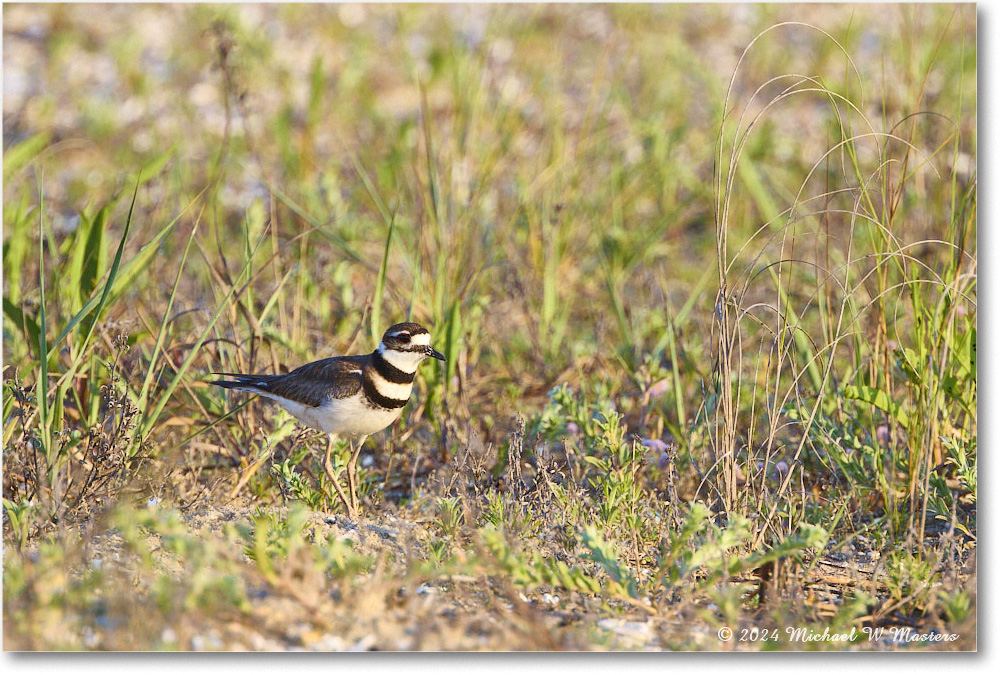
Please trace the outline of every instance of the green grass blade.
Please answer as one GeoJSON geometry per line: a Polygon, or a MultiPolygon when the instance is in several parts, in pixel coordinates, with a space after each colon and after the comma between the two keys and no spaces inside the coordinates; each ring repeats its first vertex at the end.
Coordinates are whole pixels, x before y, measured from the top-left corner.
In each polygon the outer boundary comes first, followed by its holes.
{"type": "Polygon", "coordinates": [[[51,428],[51,424],[49,416],[48,381],[49,377],[48,369],[49,347],[47,343],[47,302],[45,280],[44,247],[44,221],[42,205],[44,202],[41,193],[39,197],[38,260],[39,292],[40,296],[38,336],[39,358],[39,373],[35,392],[38,405],[41,440],[47,463],[47,468],[51,472],[53,466],[51,428]]]}
{"type": "Polygon", "coordinates": [[[156,339],[138,401],[137,406],[140,410],[144,409],[148,398],[148,394],[155,375],[158,371],[158,362],[165,340],[168,325],[179,286],[188,256],[198,228],[197,220],[187,240],[177,271],[172,289],[167,301],[167,305],[163,313],[163,317],[158,330],[156,339]]]}
{"type": "Polygon", "coordinates": [[[447,322],[447,329],[445,347],[447,377],[445,378],[444,388],[447,392],[448,383],[455,374],[457,370],[461,336],[463,335],[461,310],[461,303],[460,299],[456,299],[453,303],[449,312],[447,322]]]}
{"type": "Polygon", "coordinates": [[[41,132],[3,151],[3,177],[5,184],[18,171],[42,151],[48,144],[50,140],[49,132],[41,132]]]}
{"type": "Polygon", "coordinates": [[[370,177],[361,164],[359,159],[352,152],[349,156],[356,171],[367,193],[375,205],[384,223],[388,224],[393,220],[393,215],[389,210],[376,189],[370,177]]]}
{"type": "Polygon", "coordinates": [[[32,239],[30,234],[31,226],[31,210],[24,202],[17,206],[4,204],[4,216],[11,215],[9,227],[5,219],[3,231],[4,237],[2,248],[2,264],[4,279],[7,290],[5,297],[14,305],[20,304],[22,290],[21,279],[23,262],[29,253],[29,245],[32,239]]]}
{"type": "Polygon", "coordinates": [[[296,270],[295,268],[289,268],[285,274],[281,278],[261,312],[258,321],[263,324],[274,308],[277,304],[278,299],[281,297],[282,289],[296,270]]]}
{"type": "Polygon", "coordinates": [[[137,278],[153,259],[163,241],[186,210],[179,214],[153,237],[134,257],[121,266],[121,260],[132,212],[130,208],[129,218],[117,251],[108,280],[104,285],[101,295],[93,295],[74,316],[55,340],[50,344],[50,353],[81,322],[97,310],[95,317],[99,315],[104,306],[113,302],[132,286],[137,278]]]}
{"type": "Polygon", "coordinates": [[[9,321],[20,329],[24,338],[31,344],[39,344],[40,327],[38,323],[18,306],[14,304],[5,296],[3,299],[3,311],[9,321]]]}
{"type": "Polygon", "coordinates": [[[110,205],[108,205],[98,211],[90,223],[90,229],[83,248],[83,256],[79,277],[81,304],[83,298],[92,295],[105,271],[107,260],[107,253],[105,245],[105,238],[107,218],[110,205]]]}
{"type": "Polygon", "coordinates": [[[373,300],[371,315],[371,332],[373,344],[377,344],[381,338],[381,316],[388,264],[395,227],[395,214],[389,219],[389,225],[384,248],[383,255],[378,274],[373,300]]]}
{"type": "Polygon", "coordinates": [[[123,233],[102,294],[93,313],[85,316],[82,322],[82,326],[87,334],[80,344],[81,350],[86,348],[90,341],[98,319],[102,311],[107,304],[109,296],[119,270],[125,246],[131,227],[135,204],[139,185],[137,181],[124,227],[123,233]]]}
{"type": "Polygon", "coordinates": [[[846,385],[843,390],[844,398],[862,401],[879,409],[893,417],[903,428],[909,428],[909,416],[901,404],[893,400],[888,393],[881,389],[865,385],[846,385]]]}

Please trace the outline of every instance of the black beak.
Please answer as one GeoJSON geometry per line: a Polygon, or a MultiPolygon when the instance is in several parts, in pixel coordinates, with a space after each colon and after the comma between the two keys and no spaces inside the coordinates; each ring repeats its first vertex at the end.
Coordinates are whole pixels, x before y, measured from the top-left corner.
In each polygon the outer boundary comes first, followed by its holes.
{"type": "Polygon", "coordinates": [[[427,347],[427,355],[434,358],[442,361],[446,361],[445,356],[431,347],[427,347]]]}

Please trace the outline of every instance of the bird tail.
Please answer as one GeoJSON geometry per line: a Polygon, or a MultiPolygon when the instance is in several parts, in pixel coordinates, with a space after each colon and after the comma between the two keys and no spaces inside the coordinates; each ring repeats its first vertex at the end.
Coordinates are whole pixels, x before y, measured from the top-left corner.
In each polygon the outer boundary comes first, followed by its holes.
{"type": "Polygon", "coordinates": [[[212,373],[212,375],[227,377],[236,379],[210,381],[209,384],[227,389],[233,389],[249,391],[255,391],[266,390],[268,382],[268,376],[260,375],[250,375],[231,373],[212,373]]]}

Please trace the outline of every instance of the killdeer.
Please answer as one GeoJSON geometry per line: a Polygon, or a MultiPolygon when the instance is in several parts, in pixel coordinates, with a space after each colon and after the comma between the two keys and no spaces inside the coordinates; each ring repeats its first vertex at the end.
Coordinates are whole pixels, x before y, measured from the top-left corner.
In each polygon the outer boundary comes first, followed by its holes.
{"type": "Polygon", "coordinates": [[[368,436],[387,427],[399,417],[411,393],[415,373],[419,364],[428,357],[445,360],[443,355],[431,347],[429,331],[418,323],[395,324],[387,330],[377,348],[370,354],[327,358],[304,365],[286,374],[264,375],[219,374],[235,379],[211,382],[220,387],[251,392],[274,400],[306,426],[326,432],[329,440],[324,460],[324,469],[350,517],[357,516],[358,507],[356,467],[361,448],[368,436]],[[357,440],[347,465],[348,497],[343,492],[330,460],[334,442],[339,437],[357,440]]]}

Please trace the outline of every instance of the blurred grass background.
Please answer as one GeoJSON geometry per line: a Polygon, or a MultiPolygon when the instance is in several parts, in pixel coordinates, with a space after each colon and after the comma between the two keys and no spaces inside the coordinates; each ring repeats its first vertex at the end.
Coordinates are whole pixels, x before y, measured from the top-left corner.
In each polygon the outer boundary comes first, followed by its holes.
{"type": "MultiPolygon", "coordinates": [[[[212,371],[279,371],[325,356],[369,351],[386,325],[409,318],[429,325],[447,367],[424,368],[402,422],[377,440],[366,467],[369,505],[378,513],[431,513],[441,541],[486,522],[529,534],[529,550],[549,527],[620,574],[616,555],[636,569],[638,587],[619,579],[618,597],[640,598],[643,566],[666,570],[664,510],[708,528],[691,503],[707,503],[750,554],[789,542],[816,548],[804,525],[884,554],[948,532],[949,550],[928,563],[917,546],[893,563],[899,594],[880,607],[887,614],[932,615],[955,598],[915,592],[914,576],[939,582],[974,551],[976,452],[976,16],[972,5],[509,5],[100,5],[4,6],[4,537],[21,547],[122,504],[164,503],[182,510],[237,499],[268,508],[294,498],[318,510],[332,505],[307,441],[286,414],[213,391],[202,383],[212,371]],[[512,513],[499,496],[521,483],[578,487],[554,498],[561,515],[512,513]],[[487,477],[476,477],[476,510],[433,482],[440,470],[469,471],[473,454],[487,477]],[[579,528],[597,521],[618,552],[579,528]],[[544,481],[549,461],[570,478],[544,481]]],[[[507,561],[506,572],[551,584],[558,573],[507,561]]],[[[482,545],[503,561],[503,542],[487,537],[482,545]]],[[[428,560],[447,561],[452,549],[431,546],[428,560]]],[[[562,575],[564,586],[588,589],[588,582],[562,575]]]]}

